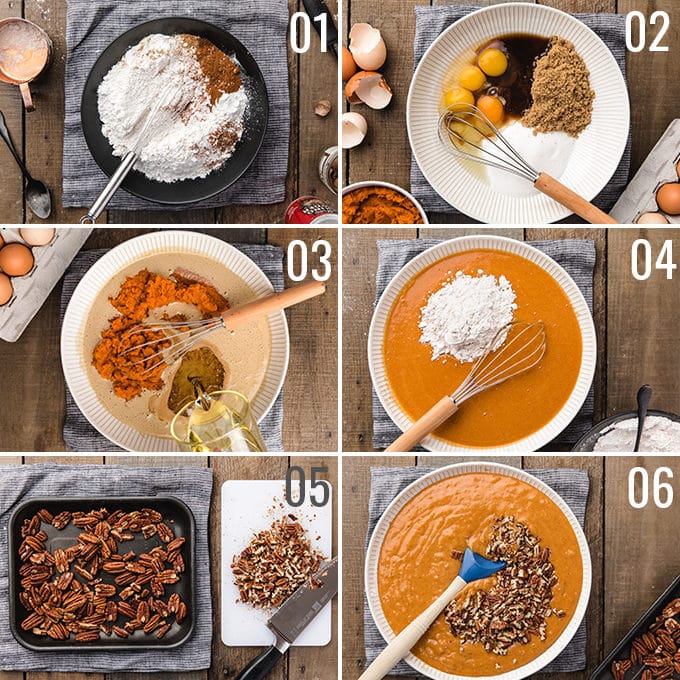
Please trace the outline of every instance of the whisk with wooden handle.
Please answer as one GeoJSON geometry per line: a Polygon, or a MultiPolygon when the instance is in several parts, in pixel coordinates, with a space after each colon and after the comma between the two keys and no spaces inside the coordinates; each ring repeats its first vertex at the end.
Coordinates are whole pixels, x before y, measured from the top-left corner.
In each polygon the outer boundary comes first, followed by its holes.
{"type": "Polygon", "coordinates": [[[532,323],[514,322],[500,329],[488,345],[484,353],[476,362],[465,379],[452,394],[443,397],[384,451],[389,452],[408,452],[425,437],[434,431],[456,412],[461,404],[468,399],[488,389],[522,373],[536,366],[544,356],[546,348],[545,328],[542,321],[532,323]],[[505,342],[498,350],[493,350],[505,335],[505,342]]]}
{"type": "Polygon", "coordinates": [[[490,120],[477,106],[465,103],[451,105],[440,117],[438,123],[438,134],[442,143],[460,157],[505,171],[528,180],[541,192],[552,198],[592,224],[617,224],[614,219],[550,175],[534,169],[509,142],[490,120]],[[488,140],[489,146],[482,143],[480,137],[488,140]]]}
{"type": "Polygon", "coordinates": [[[159,334],[157,338],[131,347],[124,352],[139,356],[140,350],[145,357],[129,365],[145,364],[143,373],[150,372],[163,363],[171,364],[178,360],[186,353],[219,329],[234,329],[251,321],[271,314],[319,295],[325,292],[325,282],[314,281],[283,290],[252,301],[238,307],[227,309],[218,317],[193,321],[162,321],[143,324],[126,331],[132,335],[142,330],[159,334]]]}

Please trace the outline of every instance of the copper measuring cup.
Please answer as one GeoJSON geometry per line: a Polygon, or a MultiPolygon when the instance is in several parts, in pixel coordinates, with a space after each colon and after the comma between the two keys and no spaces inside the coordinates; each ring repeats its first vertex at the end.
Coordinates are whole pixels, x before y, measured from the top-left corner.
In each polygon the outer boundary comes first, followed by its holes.
{"type": "Polygon", "coordinates": [[[40,76],[51,60],[53,51],[52,42],[46,32],[35,24],[27,20],[19,18],[8,18],[0,21],[0,81],[19,86],[26,111],[36,110],[28,84],[40,76]]]}

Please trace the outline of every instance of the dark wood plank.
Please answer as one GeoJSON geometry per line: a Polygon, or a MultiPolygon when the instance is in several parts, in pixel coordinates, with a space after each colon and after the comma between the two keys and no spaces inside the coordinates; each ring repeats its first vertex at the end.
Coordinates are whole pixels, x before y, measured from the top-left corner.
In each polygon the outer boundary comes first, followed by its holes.
{"type": "MultiPolygon", "coordinates": [[[[292,647],[289,653],[288,664],[288,680],[308,680],[312,678],[337,678],[336,669],[338,665],[338,597],[332,602],[333,617],[331,642],[323,647],[292,647]]],[[[328,467],[328,474],[323,477],[329,481],[333,488],[333,555],[338,553],[337,533],[338,523],[338,497],[340,493],[338,473],[338,460],[336,456],[314,457],[306,456],[290,458],[290,464],[303,466],[307,471],[313,466],[328,467]]]]}
{"type": "MultiPolygon", "coordinates": [[[[297,153],[298,161],[298,195],[317,195],[327,201],[333,206],[337,205],[338,198],[324,186],[319,177],[318,168],[319,160],[325,148],[337,145],[337,130],[338,116],[337,95],[338,63],[330,51],[324,54],[320,52],[320,40],[316,31],[312,31],[311,46],[307,53],[299,55],[298,102],[298,147],[297,153]],[[329,100],[332,104],[331,112],[324,119],[314,113],[315,103],[322,99],[329,100]]],[[[337,0],[330,0],[326,3],[331,14],[337,14],[337,0]]],[[[300,2],[299,10],[305,9],[300,2]]]]}
{"type": "MultiPolygon", "coordinates": [[[[214,471],[214,484],[210,518],[212,595],[214,604],[213,611],[213,637],[212,664],[209,674],[210,680],[227,680],[235,678],[249,661],[263,650],[257,648],[246,648],[226,647],[221,640],[221,618],[220,614],[221,590],[221,488],[224,481],[232,479],[283,479],[288,465],[287,457],[250,457],[216,456],[211,458],[210,464],[214,471]]],[[[288,680],[287,664],[280,663],[268,677],[272,680],[288,680]]]]}
{"type": "Polygon", "coordinates": [[[343,290],[342,313],[343,322],[342,347],[343,440],[342,451],[372,451],[372,432],[371,385],[366,349],[367,336],[375,297],[375,277],[378,261],[376,239],[416,238],[417,232],[415,228],[392,229],[343,228],[343,290]]]}
{"type": "Polygon", "coordinates": [[[674,412],[680,412],[680,394],[677,387],[680,376],[680,365],[671,359],[680,330],[680,322],[674,306],[668,302],[676,299],[678,271],[672,280],[667,280],[665,271],[653,271],[648,281],[636,281],[631,274],[631,247],[635,239],[644,238],[651,242],[654,262],[665,239],[676,239],[674,244],[678,249],[677,232],[673,229],[640,229],[632,228],[612,229],[608,231],[607,326],[607,410],[608,414],[636,408],[635,394],[641,385],[647,383],[655,389],[651,407],[674,412]]]}
{"type": "MultiPolygon", "coordinates": [[[[338,296],[338,242],[336,229],[293,228],[271,228],[268,233],[268,242],[282,247],[286,254],[288,244],[295,239],[307,243],[310,267],[317,262],[311,251],[312,245],[317,239],[327,240],[332,246],[331,264],[333,273],[328,282],[325,294],[286,310],[290,331],[291,349],[288,373],[284,390],[284,447],[291,451],[336,451],[338,439],[338,354],[337,331],[338,296]]],[[[296,285],[288,277],[286,272],[286,286],[296,285]]]]}
{"type": "MultiPolygon", "coordinates": [[[[51,37],[54,47],[54,57],[49,70],[42,79],[36,82],[35,95],[36,111],[26,118],[25,131],[25,156],[29,170],[49,187],[52,194],[52,213],[49,219],[55,223],[77,223],[83,213],[81,209],[65,209],[62,205],[62,165],[64,106],[64,89],[66,58],[66,3],[55,0],[25,0],[24,5],[25,18],[33,21],[42,27],[51,37]]],[[[26,206],[25,217],[27,222],[41,223],[26,206]]]]}
{"type": "Polygon", "coordinates": [[[631,468],[637,466],[645,467],[652,479],[655,470],[660,466],[670,466],[678,477],[678,459],[652,456],[626,457],[610,456],[605,458],[605,504],[604,508],[605,540],[603,555],[604,567],[604,611],[606,615],[603,655],[608,654],[620,639],[680,572],[680,553],[673,548],[680,540],[680,524],[677,520],[677,480],[675,484],[676,493],[674,505],[666,510],[658,509],[651,501],[645,509],[633,509],[628,502],[628,476],[631,468]]]}
{"type": "Polygon", "coordinates": [[[405,123],[405,106],[413,69],[413,40],[415,32],[415,20],[414,5],[426,5],[430,3],[424,0],[406,3],[397,1],[376,3],[369,0],[352,0],[345,24],[345,37],[352,25],[359,22],[367,22],[380,30],[387,46],[387,61],[381,70],[393,93],[393,98],[388,108],[376,111],[364,105],[351,107],[366,118],[368,125],[368,133],[363,143],[350,152],[347,166],[350,182],[372,179],[389,181],[405,188],[410,188],[410,163],[411,155],[405,123]]]}
{"type": "Polygon", "coordinates": [[[196,209],[189,208],[185,210],[178,211],[164,210],[149,210],[139,211],[111,210],[107,212],[106,219],[100,216],[98,223],[106,222],[110,224],[155,224],[170,225],[193,224],[211,224],[217,221],[216,211],[210,208],[196,209]]]}
{"type": "MultiPolygon", "coordinates": [[[[0,185],[2,189],[0,193],[0,221],[7,224],[24,222],[23,187],[23,177],[19,168],[6,145],[0,139],[0,185]]],[[[15,146],[20,156],[24,158],[23,147],[24,112],[19,88],[5,83],[0,83],[0,110],[15,146]]],[[[17,0],[1,0],[0,5],[0,19],[22,16],[22,3],[17,0]]],[[[28,171],[34,171],[31,164],[28,171]]],[[[36,176],[40,178],[36,169],[36,176]]]]}
{"type": "MultiPolygon", "coordinates": [[[[628,88],[631,104],[631,128],[633,141],[631,175],[637,170],[670,122],[678,117],[679,101],[677,92],[667,93],[667,79],[677,79],[678,70],[677,57],[677,46],[680,42],[680,4],[663,0],[618,0],[617,4],[620,14],[635,10],[642,11],[647,18],[656,10],[663,10],[669,14],[670,26],[663,41],[669,48],[670,52],[650,52],[646,51],[628,55],[628,88]]],[[[648,26],[648,35],[655,36],[655,29],[648,26]]]]}
{"type": "Polygon", "coordinates": [[[343,495],[343,507],[351,508],[351,512],[343,511],[342,553],[343,557],[342,604],[343,639],[342,644],[342,680],[356,680],[365,669],[364,628],[363,624],[364,584],[363,573],[365,554],[365,543],[368,525],[368,506],[370,491],[370,470],[372,466],[396,467],[416,464],[416,459],[411,456],[345,456],[342,463],[343,495]]]}

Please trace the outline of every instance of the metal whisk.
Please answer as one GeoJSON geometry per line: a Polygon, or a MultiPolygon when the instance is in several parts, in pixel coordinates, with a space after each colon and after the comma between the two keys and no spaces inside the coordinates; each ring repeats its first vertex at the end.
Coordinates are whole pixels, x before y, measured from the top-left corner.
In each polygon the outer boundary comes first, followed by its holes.
{"type": "Polygon", "coordinates": [[[435,430],[457,411],[461,404],[468,399],[511,378],[521,374],[536,366],[543,358],[546,348],[545,328],[542,321],[532,323],[514,322],[499,330],[488,345],[484,353],[474,364],[468,375],[452,394],[443,397],[386,449],[386,452],[408,452],[425,437],[435,430]],[[493,350],[505,336],[505,341],[499,349],[493,350]]]}
{"type": "Polygon", "coordinates": [[[459,157],[499,169],[528,180],[541,192],[552,198],[590,223],[599,224],[617,224],[615,220],[595,206],[548,174],[537,170],[530,165],[477,106],[464,103],[453,105],[445,110],[438,120],[438,135],[443,144],[459,157]],[[481,142],[484,137],[488,141],[488,145],[481,142]]]}
{"type": "Polygon", "coordinates": [[[171,364],[177,361],[187,352],[203,341],[210,335],[220,329],[232,330],[255,319],[263,317],[309,299],[325,292],[324,282],[311,281],[255,300],[238,307],[228,309],[217,317],[192,321],[164,321],[145,323],[132,328],[125,332],[130,335],[139,335],[141,339],[152,333],[156,337],[131,346],[123,354],[142,358],[129,362],[128,366],[141,365],[140,374],[146,374],[156,369],[163,364],[171,364]]]}

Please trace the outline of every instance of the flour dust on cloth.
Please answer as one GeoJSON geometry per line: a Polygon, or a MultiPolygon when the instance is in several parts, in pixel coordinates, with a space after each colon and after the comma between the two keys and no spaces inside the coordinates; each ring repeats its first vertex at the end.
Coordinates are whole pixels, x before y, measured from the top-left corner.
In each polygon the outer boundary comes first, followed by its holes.
{"type": "MultiPolygon", "coordinates": [[[[592,315],[593,306],[593,277],[595,262],[595,249],[593,241],[570,239],[560,240],[527,242],[559,263],[574,280],[584,296],[592,315]]],[[[388,284],[401,269],[418,254],[431,247],[444,241],[440,239],[411,239],[409,240],[381,240],[377,241],[378,257],[378,269],[376,275],[376,304],[388,284]]],[[[551,444],[556,446],[573,445],[592,427],[594,403],[594,389],[592,385],[583,406],[575,418],[551,444]]],[[[373,429],[373,446],[377,449],[384,449],[400,436],[401,431],[393,422],[384,409],[373,388],[372,395],[373,429]]],[[[504,304],[506,308],[509,301],[509,295],[504,304]]],[[[424,450],[416,446],[415,451],[424,450]]]]}
{"type": "MultiPolygon", "coordinates": [[[[221,0],[165,0],[161,3],[121,2],[114,0],[67,0],[67,52],[63,162],[63,206],[68,207],[89,207],[109,181],[90,154],[82,130],[80,115],[80,102],[86,79],[99,54],[118,36],[141,23],[164,17],[185,16],[208,22],[229,32],[242,43],[255,59],[263,74],[269,100],[268,124],[263,144],[252,165],[235,184],[213,197],[189,205],[191,209],[212,208],[232,204],[270,204],[284,201],[290,129],[290,104],[288,84],[287,49],[288,8],[285,0],[251,0],[247,3],[226,3],[221,0]]],[[[136,210],[183,210],[188,206],[171,206],[144,200],[120,189],[109,202],[109,209],[136,210]]],[[[230,98],[229,105],[236,104],[235,98],[230,98]]]]}
{"type": "MultiPolygon", "coordinates": [[[[420,62],[425,52],[439,35],[453,23],[481,7],[470,5],[462,5],[454,6],[446,5],[437,7],[415,6],[416,26],[414,42],[414,71],[420,62]]],[[[611,51],[625,79],[626,75],[626,61],[625,14],[606,14],[582,13],[573,15],[597,34],[611,51]]],[[[426,211],[439,212],[449,214],[460,214],[430,186],[412,155],[411,160],[410,180],[411,192],[421,204],[426,211]]],[[[631,158],[631,139],[629,134],[629,139],[618,167],[609,182],[592,202],[605,211],[611,209],[627,185],[631,158]]]]}
{"type": "MultiPolygon", "coordinates": [[[[396,495],[410,484],[424,475],[437,469],[433,467],[403,467],[399,468],[371,467],[371,491],[369,503],[369,516],[366,549],[378,521],[396,495]]],[[[582,528],[584,524],[589,487],[588,471],[572,469],[525,470],[550,487],[568,504],[582,528]]],[[[581,623],[570,643],[542,672],[547,673],[575,672],[586,668],[586,654],[587,634],[585,618],[581,623]]],[[[371,663],[387,645],[374,622],[364,597],[364,637],[367,665],[371,663]]],[[[402,660],[389,674],[397,676],[423,677],[402,660]]]]}
{"type": "Polygon", "coordinates": [[[60,465],[50,463],[46,464],[0,466],[0,671],[81,673],[140,672],[180,673],[207,669],[211,662],[212,622],[212,605],[209,564],[208,521],[213,481],[211,469],[195,467],[175,468],[167,467],[149,468],[112,465],[60,465]],[[14,638],[9,626],[8,539],[7,527],[10,516],[19,503],[30,498],[58,497],[155,496],[176,496],[191,509],[196,524],[195,543],[195,593],[194,614],[196,623],[194,633],[186,643],[175,649],[88,651],[85,645],[79,651],[64,651],[36,652],[23,647],[14,638]]]}
{"type": "MultiPolygon", "coordinates": [[[[66,414],[63,431],[65,445],[69,451],[106,452],[118,452],[122,450],[97,431],[84,416],[76,404],[68,388],[66,388],[66,414]]],[[[242,244],[231,244],[255,262],[262,270],[271,282],[275,290],[279,291],[283,289],[283,251],[279,247],[268,245],[242,244]]],[[[62,326],[66,309],[76,287],[84,275],[107,250],[83,250],[75,257],[65,275],[62,288],[60,307],[60,318],[62,326]]],[[[269,452],[283,452],[282,426],[283,420],[283,392],[281,392],[267,415],[258,425],[269,452]]]]}

